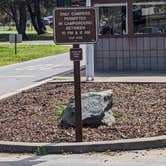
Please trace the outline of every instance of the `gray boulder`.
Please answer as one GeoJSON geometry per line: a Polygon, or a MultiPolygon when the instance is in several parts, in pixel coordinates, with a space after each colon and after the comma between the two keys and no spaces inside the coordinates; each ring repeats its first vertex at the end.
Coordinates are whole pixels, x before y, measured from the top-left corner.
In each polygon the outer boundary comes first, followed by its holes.
{"type": "MultiPolygon", "coordinates": [[[[112,92],[110,89],[109,91],[95,92],[91,92],[83,94],[82,95],[82,115],[83,125],[86,126],[97,126],[103,124],[110,126],[114,123],[115,123],[115,119],[113,115],[111,110],[112,106],[112,92]]],[[[61,125],[67,127],[75,126],[75,104],[74,97],[71,97],[69,100],[67,108],[64,111],[61,116],[61,125]]]]}

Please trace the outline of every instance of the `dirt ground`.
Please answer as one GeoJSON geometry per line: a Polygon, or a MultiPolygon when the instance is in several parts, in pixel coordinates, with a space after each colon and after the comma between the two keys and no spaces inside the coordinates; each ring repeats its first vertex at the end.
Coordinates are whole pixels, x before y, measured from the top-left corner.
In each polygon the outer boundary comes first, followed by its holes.
{"type": "MultiPolygon", "coordinates": [[[[48,83],[43,85],[9,98],[0,101],[0,140],[9,141],[34,142],[50,142],[54,143],[59,142],[71,142],[75,141],[75,133],[74,128],[66,129],[62,129],[59,125],[58,119],[63,108],[64,109],[69,97],[73,95],[73,83],[48,83]]],[[[92,128],[84,127],[83,132],[83,141],[99,141],[124,139],[166,135],[166,84],[155,84],[147,83],[149,84],[141,83],[137,84],[117,83],[103,83],[82,83],[82,93],[90,91],[101,91],[109,89],[112,89],[113,93],[113,112],[117,122],[112,127],[102,126],[92,128]]]]}

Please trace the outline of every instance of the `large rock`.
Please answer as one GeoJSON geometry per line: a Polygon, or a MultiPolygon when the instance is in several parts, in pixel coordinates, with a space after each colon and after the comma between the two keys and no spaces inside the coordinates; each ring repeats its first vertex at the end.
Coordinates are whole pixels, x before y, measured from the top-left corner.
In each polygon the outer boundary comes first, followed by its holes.
{"type": "MultiPolygon", "coordinates": [[[[83,125],[86,126],[97,126],[103,124],[110,126],[115,122],[115,118],[113,117],[111,109],[112,107],[112,91],[108,90],[110,91],[95,92],[91,92],[83,94],[82,95],[82,115],[83,125]]],[[[75,104],[74,97],[71,97],[69,100],[67,108],[66,108],[62,114],[61,119],[61,124],[66,127],[75,126],[75,104]]]]}

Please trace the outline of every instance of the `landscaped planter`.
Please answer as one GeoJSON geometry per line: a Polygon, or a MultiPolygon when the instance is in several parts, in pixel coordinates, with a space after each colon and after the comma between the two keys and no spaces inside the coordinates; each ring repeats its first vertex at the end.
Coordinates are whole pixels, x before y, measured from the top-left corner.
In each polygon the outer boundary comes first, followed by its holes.
{"type": "MultiPolygon", "coordinates": [[[[60,128],[58,120],[61,110],[65,108],[68,98],[73,95],[73,83],[48,83],[17,95],[0,101],[0,141],[33,142],[46,142],[51,143],[62,142],[75,142],[75,133],[74,128],[66,129],[60,128]]],[[[123,139],[147,137],[166,135],[166,105],[166,84],[161,84],[141,83],[137,84],[117,83],[103,83],[82,83],[82,92],[93,91],[101,91],[111,89],[113,92],[113,106],[112,110],[116,119],[116,123],[112,127],[102,126],[91,128],[85,127],[83,130],[83,141],[107,141],[123,139]]]]}

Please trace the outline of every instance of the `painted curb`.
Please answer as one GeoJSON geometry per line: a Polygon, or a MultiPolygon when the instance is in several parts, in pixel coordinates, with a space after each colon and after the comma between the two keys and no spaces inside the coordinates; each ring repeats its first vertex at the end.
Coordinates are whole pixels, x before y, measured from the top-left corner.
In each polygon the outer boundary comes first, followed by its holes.
{"type": "Polygon", "coordinates": [[[71,153],[78,153],[97,152],[114,151],[118,151],[137,150],[141,150],[158,148],[162,148],[166,147],[166,135],[162,136],[146,138],[141,138],[112,141],[92,142],[72,143],[56,143],[58,144],[52,143],[30,143],[14,142],[0,141],[0,152],[20,153],[34,153],[38,147],[43,147],[45,150],[47,154],[52,154],[71,153]]]}

